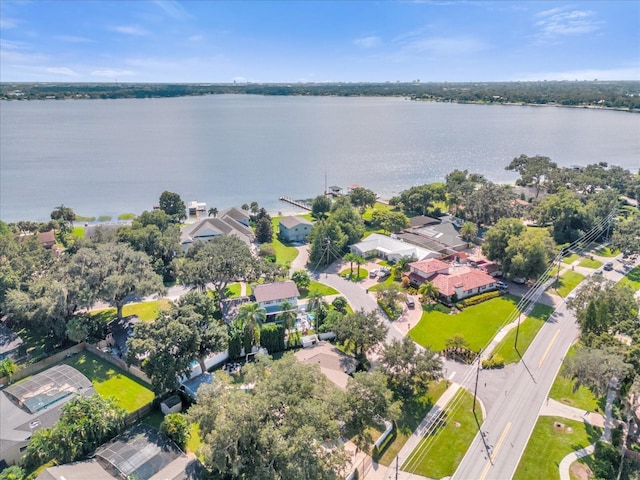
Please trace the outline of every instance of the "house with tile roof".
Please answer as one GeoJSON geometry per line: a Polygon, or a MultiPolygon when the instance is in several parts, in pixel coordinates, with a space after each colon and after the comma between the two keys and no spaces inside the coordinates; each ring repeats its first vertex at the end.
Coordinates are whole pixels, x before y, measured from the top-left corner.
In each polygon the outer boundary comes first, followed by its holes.
{"type": "Polygon", "coordinates": [[[448,303],[454,301],[454,299],[461,300],[478,294],[497,289],[497,280],[490,275],[478,269],[462,264],[450,264],[437,259],[428,259],[420,262],[413,262],[409,264],[410,271],[408,276],[411,283],[414,287],[418,287],[423,283],[428,281],[432,283],[438,288],[441,298],[448,303]]]}

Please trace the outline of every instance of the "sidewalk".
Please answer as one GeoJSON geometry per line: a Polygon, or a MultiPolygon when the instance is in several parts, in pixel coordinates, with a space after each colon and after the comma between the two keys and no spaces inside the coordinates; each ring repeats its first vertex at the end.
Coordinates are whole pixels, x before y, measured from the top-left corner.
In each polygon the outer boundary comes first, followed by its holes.
{"type": "MultiPolygon", "coordinates": [[[[392,461],[388,467],[374,463],[372,468],[366,476],[366,479],[379,480],[396,479],[396,462],[400,467],[422,439],[426,430],[454,396],[461,386],[453,382],[449,387],[437,401],[426,416],[401,449],[396,458],[392,461]]],[[[398,479],[409,480],[415,480],[424,479],[425,477],[398,470],[398,479]]]]}

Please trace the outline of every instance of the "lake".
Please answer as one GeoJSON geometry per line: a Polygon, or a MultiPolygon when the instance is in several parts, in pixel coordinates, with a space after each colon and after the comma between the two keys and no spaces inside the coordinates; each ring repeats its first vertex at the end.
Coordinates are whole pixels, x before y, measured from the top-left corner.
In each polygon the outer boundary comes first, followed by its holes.
{"type": "Polygon", "coordinates": [[[292,210],[277,199],[282,195],[298,199],[311,198],[323,192],[326,178],[328,185],[360,184],[388,198],[411,186],[442,180],[454,168],[481,173],[495,182],[512,182],[518,175],[503,168],[519,154],[547,156],[562,166],[581,165],[603,161],[635,171],[640,167],[640,115],[623,112],[570,108],[470,105],[408,101],[400,98],[362,98],[218,95],[214,96],[147,99],[0,102],[0,220],[47,220],[52,209],[63,203],[82,216],[112,216],[151,209],[165,189],[179,193],[186,204],[195,199],[220,209],[255,201],[272,212],[292,210]]]}

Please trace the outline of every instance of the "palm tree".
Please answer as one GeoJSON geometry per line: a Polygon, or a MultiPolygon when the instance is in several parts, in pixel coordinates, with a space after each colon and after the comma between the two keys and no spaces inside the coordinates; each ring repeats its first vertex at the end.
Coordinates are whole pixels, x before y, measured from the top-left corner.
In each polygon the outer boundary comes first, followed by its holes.
{"type": "Polygon", "coordinates": [[[357,278],[360,279],[360,266],[363,265],[367,262],[366,259],[361,256],[357,255],[356,256],[354,260],[354,261],[357,265],[357,278]]]}
{"type": "Polygon", "coordinates": [[[473,222],[467,221],[461,226],[460,233],[463,239],[468,242],[471,242],[476,235],[478,231],[477,225],[473,222]]]}
{"type": "Polygon", "coordinates": [[[423,299],[427,299],[433,301],[437,300],[439,293],[439,288],[431,282],[427,281],[422,284],[418,289],[418,293],[422,295],[423,299]]]}
{"type": "Polygon", "coordinates": [[[281,312],[278,316],[278,320],[282,321],[284,325],[286,330],[291,330],[295,323],[296,317],[296,313],[294,305],[290,302],[285,300],[280,305],[281,312]]]}
{"type": "Polygon", "coordinates": [[[211,216],[215,218],[216,218],[218,213],[218,209],[215,207],[210,207],[208,211],[208,216],[211,217],[211,216]]]}
{"type": "Polygon", "coordinates": [[[323,298],[324,298],[323,294],[313,289],[307,296],[307,308],[306,306],[308,312],[312,312],[316,310],[323,303],[323,298]]]}
{"type": "Polygon", "coordinates": [[[242,304],[239,308],[237,322],[242,325],[244,329],[251,332],[253,337],[252,345],[258,344],[259,338],[259,332],[258,327],[262,326],[266,319],[266,310],[256,302],[242,304]]]}
{"type": "Polygon", "coordinates": [[[356,260],[357,256],[355,253],[351,252],[349,253],[348,253],[344,256],[344,260],[350,263],[350,278],[352,277],[353,273],[353,265],[356,260]]]}

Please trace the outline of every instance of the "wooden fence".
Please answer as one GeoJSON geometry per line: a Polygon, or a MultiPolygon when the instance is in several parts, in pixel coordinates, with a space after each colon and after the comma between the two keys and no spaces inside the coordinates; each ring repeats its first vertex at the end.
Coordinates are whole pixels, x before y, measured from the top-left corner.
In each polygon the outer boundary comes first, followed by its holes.
{"type": "MultiPolygon", "coordinates": [[[[134,376],[149,385],[151,385],[149,378],[138,368],[133,366],[128,367],[126,362],[98,349],[93,345],[82,342],[65,350],[52,355],[34,364],[28,365],[20,368],[11,378],[12,383],[45,370],[61,362],[68,357],[86,350],[105,361],[134,376]]],[[[5,385],[9,383],[9,377],[2,377],[0,380],[0,385],[5,385]]]]}

